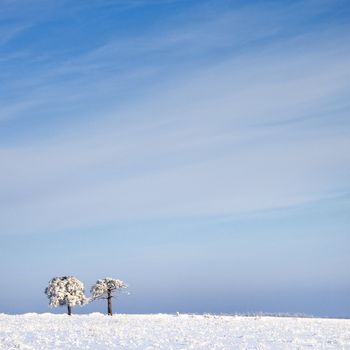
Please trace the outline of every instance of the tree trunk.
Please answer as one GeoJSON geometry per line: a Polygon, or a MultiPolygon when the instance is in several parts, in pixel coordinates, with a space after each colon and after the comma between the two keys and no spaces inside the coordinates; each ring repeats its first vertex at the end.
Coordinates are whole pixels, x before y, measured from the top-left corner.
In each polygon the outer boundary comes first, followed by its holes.
{"type": "Polygon", "coordinates": [[[112,316],[112,297],[111,292],[112,291],[108,290],[107,295],[108,311],[108,315],[111,316],[112,316]]]}
{"type": "Polygon", "coordinates": [[[67,305],[67,312],[70,317],[71,315],[71,307],[68,303],[67,305]]]}

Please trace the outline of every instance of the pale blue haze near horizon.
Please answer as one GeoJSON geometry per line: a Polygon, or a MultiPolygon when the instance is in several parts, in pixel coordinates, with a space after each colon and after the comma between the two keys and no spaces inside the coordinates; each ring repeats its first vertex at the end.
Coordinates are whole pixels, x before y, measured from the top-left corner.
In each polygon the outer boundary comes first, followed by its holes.
{"type": "MultiPolygon", "coordinates": [[[[96,279],[110,276],[123,279],[130,285],[130,295],[122,295],[114,304],[115,311],[132,313],[183,312],[243,313],[247,312],[296,313],[320,316],[350,317],[350,39],[350,3],[344,0],[276,1],[94,0],[88,1],[0,0],[0,313],[65,312],[61,309],[50,310],[43,292],[50,278],[58,275],[74,275],[85,283],[87,291],[96,279]]],[[[104,303],[97,303],[73,312],[105,311],[104,303]]]]}

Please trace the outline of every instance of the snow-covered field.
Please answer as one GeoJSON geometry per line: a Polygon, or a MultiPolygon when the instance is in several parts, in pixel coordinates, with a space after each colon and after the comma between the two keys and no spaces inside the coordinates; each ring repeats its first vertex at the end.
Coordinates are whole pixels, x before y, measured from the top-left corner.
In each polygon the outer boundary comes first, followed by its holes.
{"type": "Polygon", "coordinates": [[[96,313],[86,315],[74,315],[70,317],[65,315],[41,314],[8,315],[0,314],[0,349],[100,349],[241,349],[350,349],[350,320],[280,317],[263,317],[192,315],[116,315],[111,317],[96,313]]]}

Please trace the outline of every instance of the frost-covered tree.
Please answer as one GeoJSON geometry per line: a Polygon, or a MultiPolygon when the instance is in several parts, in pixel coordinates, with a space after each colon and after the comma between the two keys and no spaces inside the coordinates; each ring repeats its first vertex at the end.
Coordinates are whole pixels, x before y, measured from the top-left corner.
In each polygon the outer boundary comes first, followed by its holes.
{"type": "Polygon", "coordinates": [[[71,308],[76,305],[84,306],[88,301],[88,299],[84,293],[84,287],[83,283],[76,278],[72,276],[65,276],[61,277],[56,277],[52,278],[49,282],[49,286],[45,289],[45,293],[50,300],[49,305],[50,307],[67,306],[67,311],[68,315],[71,315],[71,308]]]}
{"type": "Polygon", "coordinates": [[[108,278],[100,279],[92,286],[91,291],[92,295],[92,299],[96,300],[97,299],[107,299],[108,313],[108,315],[112,316],[112,301],[113,293],[121,291],[123,289],[127,288],[127,286],[124,282],[120,280],[107,277],[108,278]]]}

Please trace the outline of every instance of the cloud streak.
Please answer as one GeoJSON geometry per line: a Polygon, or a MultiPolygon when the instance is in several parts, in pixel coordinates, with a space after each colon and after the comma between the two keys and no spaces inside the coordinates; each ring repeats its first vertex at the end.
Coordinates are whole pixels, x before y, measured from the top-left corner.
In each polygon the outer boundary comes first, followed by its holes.
{"type": "MultiPolygon", "coordinates": [[[[49,138],[29,139],[13,144],[4,142],[0,150],[2,170],[0,174],[0,232],[7,234],[50,232],[72,228],[87,228],[128,219],[221,216],[239,215],[260,210],[298,205],[348,191],[349,157],[344,150],[349,149],[347,92],[350,87],[349,45],[345,45],[347,36],[343,26],[326,31],[310,31],[278,40],[269,38],[282,31],[283,15],[274,25],[262,25],[267,30],[258,32],[261,27],[257,7],[252,11],[218,15],[210,21],[197,22],[181,31],[169,27],[164,35],[149,34],[124,42],[113,41],[71,60],[62,62],[53,69],[42,70],[35,79],[19,80],[16,84],[35,87],[31,93],[15,96],[15,102],[1,108],[1,120],[8,123],[37,115],[61,114],[61,118],[89,115],[89,121],[78,122],[71,129],[63,128],[49,138]],[[252,27],[243,26],[236,40],[229,30],[237,29],[235,15],[244,23],[250,23],[252,27]],[[197,59],[205,52],[213,52],[212,58],[204,62],[197,59]],[[216,56],[215,52],[230,45],[232,51],[216,56]],[[155,56],[164,54],[161,66],[155,56]],[[269,39],[263,46],[260,41],[269,39]],[[185,56],[192,58],[186,63],[185,56]],[[221,36],[222,42],[215,41],[221,36]]],[[[277,8],[271,17],[281,14],[277,8]]]]}

